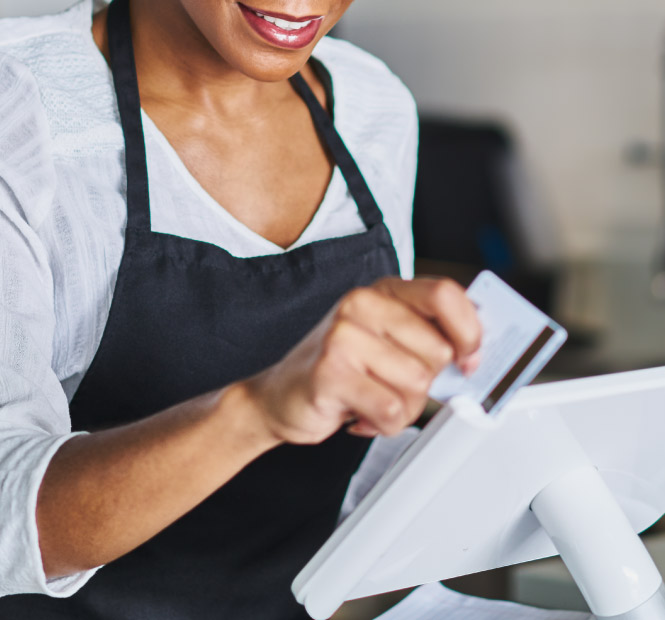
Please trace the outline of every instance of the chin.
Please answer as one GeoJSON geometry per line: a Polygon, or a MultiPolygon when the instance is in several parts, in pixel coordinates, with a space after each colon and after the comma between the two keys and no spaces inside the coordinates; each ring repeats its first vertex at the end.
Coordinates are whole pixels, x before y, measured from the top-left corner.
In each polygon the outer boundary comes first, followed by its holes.
{"type": "Polygon", "coordinates": [[[311,55],[311,50],[299,50],[296,52],[283,52],[275,53],[271,52],[267,53],[252,55],[252,57],[245,57],[236,65],[236,69],[248,77],[258,81],[267,82],[278,82],[288,79],[301,70],[307,63],[311,55]]]}

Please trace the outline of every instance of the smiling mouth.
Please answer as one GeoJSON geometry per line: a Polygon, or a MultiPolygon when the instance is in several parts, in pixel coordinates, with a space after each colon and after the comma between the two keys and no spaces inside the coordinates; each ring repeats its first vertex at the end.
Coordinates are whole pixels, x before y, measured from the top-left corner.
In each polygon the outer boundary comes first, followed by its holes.
{"type": "Polygon", "coordinates": [[[248,6],[242,3],[238,2],[239,7],[248,24],[258,35],[271,44],[278,47],[295,50],[305,48],[315,40],[325,16],[319,15],[312,15],[300,17],[267,11],[248,6]]]}
{"type": "Polygon", "coordinates": [[[263,20],[287,32],[302,30],[314,22],[322,20],[324,16],[310,16],[298,18],[293,16],[266,12],[241,4],[241,6],[263,20]]]}

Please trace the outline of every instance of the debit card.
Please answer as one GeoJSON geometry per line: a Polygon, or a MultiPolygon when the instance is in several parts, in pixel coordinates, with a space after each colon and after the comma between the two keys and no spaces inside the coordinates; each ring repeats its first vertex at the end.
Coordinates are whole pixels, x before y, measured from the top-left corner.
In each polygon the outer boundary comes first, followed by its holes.
{"type": "Polygon", "coordinates": [[[483,331],[482,343],[479,351],[481,360],[479,366],[471,376],[465,376],[456,365],[452,364],[439,374],[432,384],[429,394],[435,401],[444,402],[456,395],[466,395],[479,402],[487,413],[496,413],[519,387],[528,384],[551,358],[566,340],[567,334],[563,328],[519,294],[492,272],[483,271],[475,279],[467,290],[467,295],[476,306],[483,331]]]}

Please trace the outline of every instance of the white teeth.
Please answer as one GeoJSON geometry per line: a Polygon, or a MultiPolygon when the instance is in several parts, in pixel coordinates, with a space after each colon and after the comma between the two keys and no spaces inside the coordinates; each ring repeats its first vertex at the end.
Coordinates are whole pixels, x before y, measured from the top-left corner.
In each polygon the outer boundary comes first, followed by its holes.
{"type": "Polygon", "coordinates": [[[256,11],[256,15],[273,24],[277,26],[278,28],[289,31],[302,29],[312,23],[313,20],[309,20],[304,22],[292,22],[278,18],[273,17],[257,12],[256,11]]]}

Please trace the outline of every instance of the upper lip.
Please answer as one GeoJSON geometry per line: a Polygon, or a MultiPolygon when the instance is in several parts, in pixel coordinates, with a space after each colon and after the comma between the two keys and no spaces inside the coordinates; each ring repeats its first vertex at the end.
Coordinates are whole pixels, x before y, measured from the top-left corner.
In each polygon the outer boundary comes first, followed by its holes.
{"type": "Polygon", "coordinates": [[[322,18],[322,15],[313,15],[301,17],[296,17],[291,15],[269,11],[259,9],[243,3],[239,3],[246,8],[256,13],[283,20],[291,22],[302,22],[309,21],[322,18]]]}

